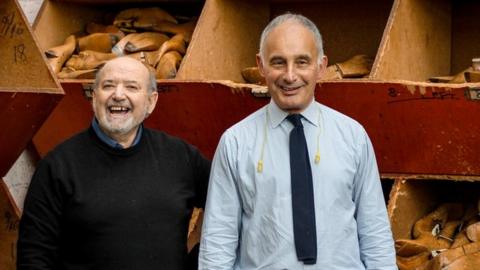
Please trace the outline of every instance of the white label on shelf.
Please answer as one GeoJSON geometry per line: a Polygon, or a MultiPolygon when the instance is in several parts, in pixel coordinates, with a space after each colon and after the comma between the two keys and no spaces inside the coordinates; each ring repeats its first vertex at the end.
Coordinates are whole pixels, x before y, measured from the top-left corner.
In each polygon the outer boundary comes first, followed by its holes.
{"type": "Polygon", "coordinates": [[[471,100],[480,101],[480,88],[474,87],[467,89],[465,94],[467,98],[467,99],[471,100]]]}
{"type": "Polygon", "coordinates": [[[5,183],[19,210],[22,211],[25,197],[30,181],[35,169],[35,163],[34,159],[29,151],[25,150],[18,159],[4,178],[5,183]]]}

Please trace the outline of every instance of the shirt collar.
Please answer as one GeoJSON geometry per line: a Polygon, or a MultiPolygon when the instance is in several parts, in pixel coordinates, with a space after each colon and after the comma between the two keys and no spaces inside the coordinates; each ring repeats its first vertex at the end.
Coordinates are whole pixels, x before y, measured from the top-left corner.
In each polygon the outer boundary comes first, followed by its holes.
{"type": "MultiPolygon", "coordinates": [[[[267,108],[270,120],[270,124],[272,128],[276,128],[288,115],[289,113],[279,108],[277,104],[271,99],[269,104],[267,108]]],[[[312,101],[303,112],[300,113],[306,120],[315,126],[318,126],[319,109],[317,107],[314,98],[312,101]]]]}
{"type": "MultiPolygon", "coordinates": [[[[101,141],[105,143],[109,146],[115,149],[124,149],[124,147],[115,140],[110,137],[104,132],[101,129],[96,118],[94,117],[92,121],[91,125],[95,133],[101,141]]],[[[138,130],[134,140],[131,146],[131,147],[137,145],[139,142],[143,132],[143,124],[141,124],[138,130]]]]}

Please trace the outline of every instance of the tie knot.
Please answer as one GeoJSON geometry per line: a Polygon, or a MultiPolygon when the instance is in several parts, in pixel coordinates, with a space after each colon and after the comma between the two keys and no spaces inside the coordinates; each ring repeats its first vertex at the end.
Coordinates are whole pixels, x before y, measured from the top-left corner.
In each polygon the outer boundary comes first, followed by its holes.
{"type": "Polygon", "coordinates": [[[302,126],[301,119],[303,117],[299,114],[291,114],[287,116],[287,120],[291,122],[295,127],[303,127],[303,124],[302,126]]]}

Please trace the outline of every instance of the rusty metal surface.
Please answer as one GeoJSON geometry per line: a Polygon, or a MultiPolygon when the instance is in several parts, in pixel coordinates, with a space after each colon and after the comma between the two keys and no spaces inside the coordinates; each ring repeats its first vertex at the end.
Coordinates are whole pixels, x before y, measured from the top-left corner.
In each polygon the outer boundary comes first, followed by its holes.
{"type": "MultiPolygon", "coordinates": [[[[207,157],[212,158],[219,139],[224,130],[267,103],[268,99],[253,97],[248,90],[234,89],[226,85],[214,83],[186,82],[182,83],[174,82],[163,82],[158,85],[159,96],[156,108],[150,117],[146,120],[145,125],[152,128],[162,130],[168,133],[182,138],[198,147],[207,157]]],[[[93,115],[90,102],[86,99],[81,82],[67,82],[62,84],[66,94],[65,98],[59,104],[33,139],[37,151],[42,157],[56,145],[76,133],[88,127],[92,119],[93,115]]]]}
{"type": "Polygon", "coordinates": [[[454,88],[438,87],[431,85],[414,85],[392,82],[356,82],[332,83],[323,83],[317,93],[317,100],[342,112],[357,120],[364,126],[372,140],[374,146],[379,167],[382,173],[433,174],[480,176],[480,147],[478,143],[480,136],[480,122],[477,118],[480,113],[480,102],[466,97],[469,87],[463,86],[454,88]]]}
{"type": "Polygon", "coordinates": [[[240,89],[236,90],[221,84],[209,83],[188,83],[186,84],[173,84],[161,86],[157,106],[153,115],[146,121],[146,125],[163,130],[171,134],[178,136],[195,145],[208,157],[212,158],[221,135],[228,128],[268,102],[268,99],[262,98],[255,98],[249,91],[245,91],[240,89]]]}
{"type": "MultiPolygon", "coordinates": [[[[480,149],[478,142],[480,131],[480,121],[475,120],[480,112],[480,102],[465,97],[469,87],[452,88],[427,86],[414,86],[398,82],[357,82],[323,82],[318,88],[316,94],[317,100],[354,118],[365,127],[374,145],[380,171],[385,174],[409,174],[473,176],[480,176],[480,149]]],[[[159,83],[160,94],[157,108],[146,122],[147,126],[165,131],[182,138],[195,145],[208,157],[212,157],[220,137],[224,130],[267,103],[269,98],[258,98],[251,95],[247,89],[232,90],[232,86],[211,82],[172,82],[159,83]]],[[[34,142],[41,155],[66,138],[88,126],[93,115],[88,102],[83,96],[83,91],[80,83],[71,82],[62,84],[67,95],[35,137],[34,142]]]]}
{"type": "Polygon", "coordinates": [[[93,116],[93,113],[89,101],[84,97],[82,85],[79,82],[74,84],[63,84],[62,86],[65,92],[65,96],[55,108],[42,126],[32,139],[34,146],[40,157],[44,157],[51,149],[74,134],[86,128],[89,124],[93,116]]]}
{"type": "Polygon", "coordinates": [[[62,95],[56,95],[41,93],[30,93],[0,92],[0,125],[3,129],[0,133],[0,175],[6,175],[9,169],[20,155],[34,135],[56,105],[59,99],[61,99],[62,95]]]}

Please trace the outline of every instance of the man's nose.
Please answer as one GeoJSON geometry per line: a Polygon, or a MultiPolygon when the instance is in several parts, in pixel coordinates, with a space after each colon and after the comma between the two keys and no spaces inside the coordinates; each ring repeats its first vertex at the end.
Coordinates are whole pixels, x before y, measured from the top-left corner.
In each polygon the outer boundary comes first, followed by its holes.
{"type": "Polygon", "coordinates": [[[116,99],[121,99],[125,98],[125,89],[122,84],[118,84],[115,89],[113,94],[113,98],[116,99]]]}
{"type": "Polygon", "coordinates": [[[296,69],[294,65],[292,64],[288,64],[287,67],[284,77],[284,79],[287,83],[291,83],[295,82],[298,78],[296,69]]]}

